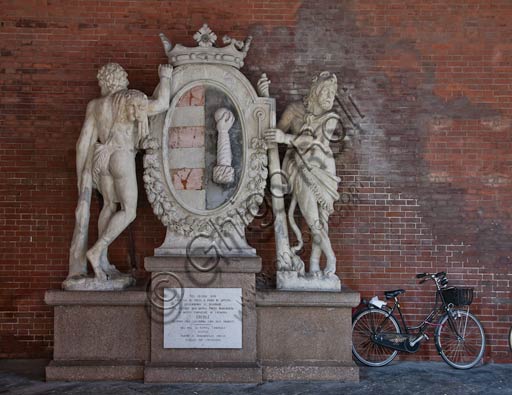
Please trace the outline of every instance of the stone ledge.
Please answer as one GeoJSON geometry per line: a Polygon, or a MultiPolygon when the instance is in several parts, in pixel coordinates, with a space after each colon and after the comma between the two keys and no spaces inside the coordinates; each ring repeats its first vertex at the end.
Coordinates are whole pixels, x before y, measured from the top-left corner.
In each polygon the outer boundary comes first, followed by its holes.
{"type": "Polygon", "coordinates": [[[262,375],[263,381],[346,381],[359,382],[359,370],[357,366],[353,364],[335,364],[331,365],[267,365],[262,367],[262,375]]]}
{"type": "Polygon", "coordinates": [[[258,290],[256,296],[256,305],[259,307],[273,306],[274,307],[354,307],[360,303],[360,293],[353,291],[343,285],[340,292],[321,292],[299,291],[269,290],[258,290]]]}
{"type": "Polygon", "coordinates": [[[69,305],[93,305],[116,306],[134,306],[145,305],[147,302],[146,291],[142,288],[131,288],[130,290],[116,291],[72,291],[50,290],[46,291],[45,296],[45,303],[50,306],[69,305]]]}
{"type": "Polygon", "coordinates": [[[144,373],[144,381],[147,383],[260,383],[262,379],[262,370],[260,366],[256,364],[238,363],[234,364],[211,363],[213,364],[181,364],[177,365],[147,364],[144,373]]]}
{"type": "Polygon", "coordinates": [[[257,256],[235,256],[221,257],[217,264],[215,256],[204,256],[194,257],[194,261],[200,266],[207,268],[213,266],[210,270],[199,270],[190,262],[186,256],[179,255],[173,256],[154,256],[145,258],[144,265],[147,272],[185,272],[208,273],[222,272],[243,273],[257,273],[261,271],[261,258],[257,256]],[[214,261],[210,263],[206,262],[210,259],[214,261]]]}
{"type": "Polygon", "coordinates": [[[125,381],[140,380],[144,379],[144,365],[135,361],[118,362],[96,361],[68,361],[64,362],[52,361],[46,368],[46,381],[102,381],[121,380],[125,381]]]}

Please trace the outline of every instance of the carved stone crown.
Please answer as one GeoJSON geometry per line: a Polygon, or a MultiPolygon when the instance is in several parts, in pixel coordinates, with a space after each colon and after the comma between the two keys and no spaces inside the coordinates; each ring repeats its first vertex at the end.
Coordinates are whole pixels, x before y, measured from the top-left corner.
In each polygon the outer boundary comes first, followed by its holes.
{"type": "Polygon", "coordinates": [[[160,37],[164,46],[164,50],[168,57],[169,63],[174,66],[189,64],[207,63],[212,64],[224,64],[240,69],[244,64],[243,60],[246,56],[249,49],[252,38],[250,35],[245,41],[239,41],[226,36],[223,37],[223,42],[227,46],[220,48],[214,46],[217,36],[205,23],[193,37],[198,43],[197,47],[192,48],[177,44],[173,48],[168,38],[161,32],[160,37]]]}

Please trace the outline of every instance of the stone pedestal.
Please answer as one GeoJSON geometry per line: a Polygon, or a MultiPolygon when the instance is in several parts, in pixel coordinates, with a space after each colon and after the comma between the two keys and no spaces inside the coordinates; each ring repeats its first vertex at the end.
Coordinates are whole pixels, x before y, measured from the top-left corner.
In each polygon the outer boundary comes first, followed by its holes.
{"type": "Polygon", "coordinates": [[[150,321],[146,306],[146,293],[140,289],[115,292],[65,291],[52,290],[45,293],[45,302],[54,308],[54,359],[46,369],[46,380],[84,381],[91,380],[141,380],[144,376],[144,362],[149,358],[150,348],[150,321]]]}
{"type": "MultiPolygon", "coordinates": [[[[358,381],[358,369],[351,359],[351,308],[359,303],[359,294],[343,288],[341,292],[255,291],[255,273],[260,270],[261,262],[259,257],[238,257],[223,261],[203,272],[188,263],[185,257],[152,257],[146,259],[146,270],[151,272],[153,286],[168,288],[242,288],[242,349],[164,348],[163,309],[159,308],[151,288],[133,288],[129,290],[106,292],[49,290],[45,296],[46,303],[54,307],[55,314],[54,347],[54,359],[46,369],[47,380],[87,381],[92,380],[143,380],[147,382],[214,382],[257,383],[270,380],[315,380],[358,381]]],[[[195,262],[206,265],[206,258],[195,262]]]]}
{"type": "Polygon", "coordinates": [[[158,287],[189,288],[242,288],[242,348],[238,349],[187,349],[164,348],[163,340],[164,328],[164,310],[156,304],[152,304],[151,343],[149,360],[146,365],[144,381],[149,382],[216,382],[257,383],[261,381],[261,369],[257,361],[256,331],[257,329],[255,299],[255,274],[261,270],[261,259],[256,256],[251,257],[243,256],[220,259],[216,264],[212,258],[193,257],[194,265],[184,256],[157,256],[145,258],[145,269],[151,273],[153,284],[158,287]]]}
{"type": "Polygon", "coordinates": [[[266,291],[258,291],[256,300],[258,320],[258,359],[262,365],[263,381],[274,380],[318,380],[359,381],[358,367],[352,362],[351,345],[351,322],[352,308],[360,304],[359,294],[343,287],[341,292],[324,292],[266,291]]]}

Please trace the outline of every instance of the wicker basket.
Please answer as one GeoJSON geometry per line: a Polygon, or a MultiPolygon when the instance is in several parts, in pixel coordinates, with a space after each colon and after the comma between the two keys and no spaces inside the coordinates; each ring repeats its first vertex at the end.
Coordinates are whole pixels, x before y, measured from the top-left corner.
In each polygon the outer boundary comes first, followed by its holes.
{"type": "Polygon", "coordinates": [[[470,305],[473,300],[473,288],[463,288],[451,287],[442,290],[443,297],[446,304],[452,304],[455,306],[461,306],[470,305]]]}

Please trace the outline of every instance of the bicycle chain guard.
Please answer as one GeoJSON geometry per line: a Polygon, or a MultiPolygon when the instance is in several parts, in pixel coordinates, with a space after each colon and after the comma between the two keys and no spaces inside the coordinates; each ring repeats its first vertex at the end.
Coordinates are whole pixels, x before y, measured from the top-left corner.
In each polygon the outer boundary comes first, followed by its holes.
{"type": "Polygon", "coordinates": [[[419,348],[421,341],[416,342],[413,346],[410,344],[416,340],[416,336],[409,334],[385,333],[380,333],[372,336],[372,341],[382,346],[400,351],[411,353],[415,353],[419,348]]]}

